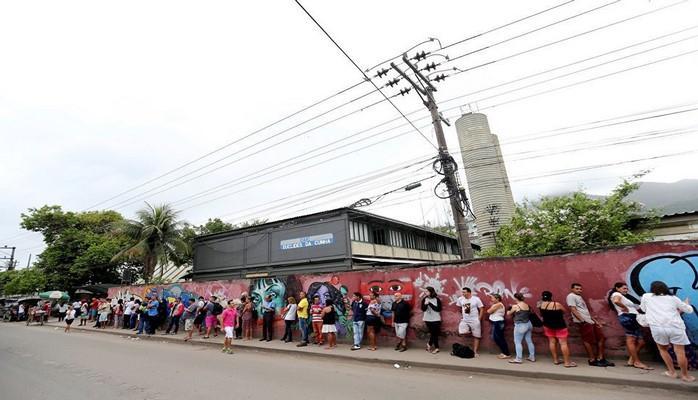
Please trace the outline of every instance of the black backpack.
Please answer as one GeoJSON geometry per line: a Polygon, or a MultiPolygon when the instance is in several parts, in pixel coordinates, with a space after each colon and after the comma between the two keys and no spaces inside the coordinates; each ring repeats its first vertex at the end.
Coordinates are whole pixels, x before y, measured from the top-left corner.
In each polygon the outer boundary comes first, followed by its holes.
{"type": "Polygon", "coordinates": [[[475,354],[473,350],[468,346],[463,345],[459,343],[454,343],[452,346],[452,350],[451,355],[456,357],[469,359],[470,358],[474,358],[475,354]]]}
{"type": "Polygon", "coordinates": [[[222,314],[223,310],[223,308],[221,304],[217,302],[216,301],[213,305],[213,309],[212,311],[213,315],[218,315],[222,314]]]}

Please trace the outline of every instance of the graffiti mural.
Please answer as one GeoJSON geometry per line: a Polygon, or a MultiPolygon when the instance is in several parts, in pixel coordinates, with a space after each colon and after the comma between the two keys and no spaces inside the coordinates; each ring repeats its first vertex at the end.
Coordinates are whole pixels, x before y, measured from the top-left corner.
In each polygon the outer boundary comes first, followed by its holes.
{"type": "Polygon", "coordinates": [[[312,282],[307,289],[307,296],[311,299],[315,296],[319,296],[321,304],[325,304],[327,300],[331,300],[337,316],[337,320],[336,324],[337,330],[337,334],[340,338],[352,334],[352,325],[349,319],[350,301],[348,297],[348,289],[345,285],[340,285],[340,279],[334,275],[330,281],[324,282],[312,282]]]}
{"type": "MultiPolygon", "coordinates": [[[[461,287],[470,287],[487,306],[489,293],[500,293],[506,306],[513,304],[513,294],[521,291],[534,304],[534,295],[548,289],[556,299],[563,299],[569,291],[570,282],[578,282],[584,285],[584,295],[591,312],[605,324],[606,344],[611,354],[624,354],[624,333],[615,313],[610,310],[606,301],[609,288],[617,281],[626,279],[635,295],[640,296],[647,291],[651,282],[658,279],[666,282],[673,292],[682,299],[690,298],[694,308],[698,305],[698,241],[649,243],[578,253],[543,256],[494,259],[479,259],[468,262],[425,267],[376,269],[319,274],[301,274],[278,277],[177,283],[166,285],[139,285],[110,288],[109,295],[114,298],[141,298],[150,293],[157,293],[159,298],[192,297],[215,295],[223,301],[249,293],[258,310],[265,295],[272,295],[277,311],[276,330],[281,332],[283,323],[279,314],[289,296],[297,297],[302,288],[311,296],[318,295],[324,300],[333,299],[338,317],[337,326],[339,337],[347,340],[352,334],[350,299],[354,291],[366,296],[373,292],[378,293],[386,322],[391,325],[394,294],[399,291],[413,308],[408,333],[409,340],[423,340],[426,336],[419,300],[428,286],[434,287],[444,306],[442,313],[442,333],[445,346],[458,340],[458,324],[461,318],[460,309],[453,304],[461,294],[461,287]]],[[[691,340],[698,343],[698,314],[684,315],[691,340]]],[[[570,344],[574,353],[583,355],[584,351],[579,337],[572,336],[570,344]]],[[[489,333],[486,324],[482,345],[484,350],[497,347],[488,339],[489,333]]],[[[381,340],[393,340],[393,329],[381,329],[381,340]]],[[[543,335],[533,335],[537,345],[546,346],[543,335]]],[[[511,324],[507,324],[506,338],[511,338],[511,324]]]]}
{"type": "Polygon", "coordinates": [[[693,344],[698,344],[698,310],[696,306],[698,302],[698,252],[688,252],[681,254],[659,254],[644,258],[638,261],[629,268],[627,282],[638,297],[649,291],[650,286],[653,281],[662,281],[666,283],[672,293],[683,300],[688,298],[694,310],[692,314],[686,314],[682,316],[686,325],[689,338],[693,344]]]}

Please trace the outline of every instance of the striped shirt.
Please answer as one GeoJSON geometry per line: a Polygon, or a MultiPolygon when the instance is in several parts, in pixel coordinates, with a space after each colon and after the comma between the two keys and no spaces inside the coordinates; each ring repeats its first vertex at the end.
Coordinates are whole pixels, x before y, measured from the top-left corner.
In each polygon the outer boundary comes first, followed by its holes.
{"type": "Polygon", "coordinates": [[[317,304],[313,304],[310,308],[311,313],[312,317],[312,322],[322,322],[322,317],[321,315],[323,308],[321,305],[317,304]]]}

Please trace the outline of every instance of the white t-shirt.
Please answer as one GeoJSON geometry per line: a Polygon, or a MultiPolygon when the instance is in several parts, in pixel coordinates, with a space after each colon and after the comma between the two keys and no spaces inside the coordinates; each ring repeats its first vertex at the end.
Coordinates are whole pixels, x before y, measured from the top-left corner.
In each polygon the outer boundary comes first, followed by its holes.
{"type": "Polygon", "coordinates": [[[489,314],[489,320],[495,322],[499,321],[503,321],[505,318],[505,306],[502,305],[502,306],[498,308],[494,313],[489,314]]]}
{"type": "Polygon", "coordinates": [[[638,305],[635,304],[623,295],[622,293],[616,292],[611,295],[611,300],[613,303],[615,309],[619,316],[620,315],[626,313],[626,312],[622,310],[619,306],[615,304],[615,299],[620,298],[622,303],[628,310],[627,314],[637,314],[637,309],[638,305]]]}
{"type": "Polygon", "coordinates": [[[287,311],[284,316],[284,320],[288,320],[291,321],[296,320],[297,308],[297,304],[289,304],[288,307],[287,311]]]}
{"type": "Polygon", "coordinates": [[[58,311],[61,313],[67,312],[68,306],[69,305],[63,304],[58,306],[58,311]]]}
{"type": "Polygon", "coordinates": [[[124,315],[131,315],[133,311],[133,308],[135,304],[135,301],[130,301],[126,303],[124,310],[124,315]]]}
{"type": "Polygon", "coordinates": [[[646,313],[647,322],[651,326],[669,328],[669,327],[682,330],[686,329],[684,322],[680,315],[679,311],[686,313],[693,313],[693,308],[679,299],[678,297],[669,295],[658,296],[651,293],[647,293],[642,296],[640,308],[646,313]]]}
{"type": "Polygon", "coordinates": [[[456,304],[461,307],[462,311],[462,319],[466,321],[475,321],[479,319],[479,309],[484,307],[482,303],[478,296],[473,295],[470,299],[467,299],[463,296],[459,297],[456,304]]]}
{"type": "Polygon", "coordinates": [[[78,309],[80,309],[81,305],[82,304],[78,301],[77,301],[75,302],[74,302],[72,306],[73,306],[73,308],[77,310],[78,309]]]}
{"type": "Polygon", "coordinates": [[[76,311],[73,309],[72,308],[69,312],[68,310],[65,319],[67,320],[71,320],[75,318],[76,311]]]}
{"type": "Polygon", "coordinates": [[[591,317],[590,313],[586,304],[582,297],[574,293],[569,293],[566,299],[567,305],[570,307],[575,307],[577,311],[582,318],[580,321],[572,312],[573,322],[579,323],[584,322],[593,324],[594,323],[591,317]]]}

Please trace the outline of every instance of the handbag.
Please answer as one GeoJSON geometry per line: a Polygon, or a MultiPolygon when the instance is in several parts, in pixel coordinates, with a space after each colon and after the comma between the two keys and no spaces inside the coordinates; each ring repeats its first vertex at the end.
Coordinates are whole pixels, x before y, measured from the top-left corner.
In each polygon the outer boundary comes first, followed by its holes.
{"type": "Polygon", "coordinates": [[[637,323],[642,327],[648,327],[649,325],[646,314],[639,314],[638,312],[636,319],[637,323]]]}

